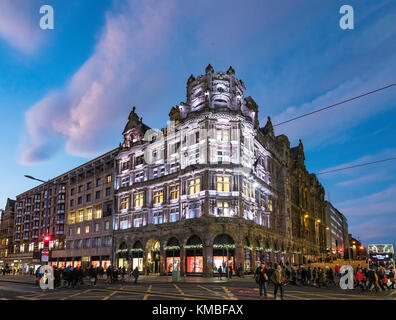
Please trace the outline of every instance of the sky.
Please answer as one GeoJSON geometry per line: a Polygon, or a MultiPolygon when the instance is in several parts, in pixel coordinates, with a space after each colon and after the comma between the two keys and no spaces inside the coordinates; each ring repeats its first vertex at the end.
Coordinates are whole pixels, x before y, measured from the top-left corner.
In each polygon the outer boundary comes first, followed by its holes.
{"type": "MultiPolygon", "coordinates": [[[[164,128],[171,107],[185,100],[187,79],[191,75],[202,75],[210,62],[216,71],[226,71],[230,65],[235,69],[237,77],[243,80],[247,89],[245,96],[252,96],[259,106],[260,125],[265,126],[267,116],[271,116],[273,124],[396,82],[396,5],[394,1],[346,0],[298,1],[175,0],[171,1],[105,0],[44,0],[0,0],[0,179],[0,208],[4,208],[7,197],[12,198],[38,184],[23,177],[28,174],[44,180],[57,176],[117,146],[122,140],[121,134],[133,105],[145,123],[154,128],[164,128]],[[41,5],[51,5],[54,10],[54,30],[41,30],[39,23],[41,5]],[[350,4],[354,10],[354,30],[340,29],[340,6],[350,4]]],[[[275,127],[275,134],[286,134],[294,147],[301,138],[304,145],[307,169],[314,173],[396,156],[396,86],[383,91],[308,117],[275,127]]],[[[317,176],[326,190],[326,198],[347,217],[350,232],[365,243],[396,243],[396,160],[317,176]]]]}

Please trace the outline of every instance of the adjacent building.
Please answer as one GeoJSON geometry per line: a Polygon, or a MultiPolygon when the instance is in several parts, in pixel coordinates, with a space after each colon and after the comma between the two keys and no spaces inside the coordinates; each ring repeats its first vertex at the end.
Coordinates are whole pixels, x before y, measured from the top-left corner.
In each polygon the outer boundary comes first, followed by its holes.
{"type": "Polygon", "coordinates": [[[328,253],[330,257],[335,258],[343,258],[348,256],[349,245],[348,228],[347,220],[345,216],[330,203],[331,202],[326,201],[325,211],[326,223],[327,227],[326,248],[328,253]]]}
{"type": "Polygon", "coordinates": [[[5,210],[1,210],[0,227],[0,268],[8,266],[11,267],[13,260],[9,258],[12,251],[12,247],[14,227],[15,201],[8,198],[6,203],[5,210]]]}
{"type": "Polygon", "coordinates": [[[89,265],[106,267],[111,264],[112,249],[113,225],[114,172],[114,159],[117,153],[115,149],[68,172],[66,184],[66,204],[67,220],[65,224],[65,245],[61,248],[52,252],[51,261],[53,265],[57,265],[63,267],[70,265],[75,266],[89,267],[89,265]]]}

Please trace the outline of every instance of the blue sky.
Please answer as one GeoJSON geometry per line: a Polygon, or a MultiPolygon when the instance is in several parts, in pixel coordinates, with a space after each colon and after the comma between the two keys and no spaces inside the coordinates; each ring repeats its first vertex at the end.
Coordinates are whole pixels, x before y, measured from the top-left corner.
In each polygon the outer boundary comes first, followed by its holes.
{"type": "MultiPolygon", "coordinates": [[[[246,1],[185,1],[49,0],[1,0],[0,6],[0,144],[2,152],[0,171],[0,207],[4,207],[6,199],[37,185],[22,176],[28,174],[44,179],[56,176],[118,145],[130,109],[134,105],[147,124],[154,128],[163,128],[171,107],[185,100],[186,81],[190,74],[199,75],[210,61],[216,71],[226,71],[231,64],[247,87],[246,95],[251,95],[259,105],[259,118],[262,126],[269,114],[276,123],[379,87],[396,82],[396,6],[393,0],[385,1],[246,1]],[[354,7],[355,30],[342,30],[339,26],[339,9],[344,3],[354,7]],[[41,30],[39,8],[45,4],[53,5],[55,13],[55,30],[41,30]]],[[[396,116],[396,87],[276,128],[276,134],[286,133],[294,146],[303,139],[308,171],[315,172],[396,156],[395,130],[396,116]]],[[[396,243],[396,162],[386,163],[318,176],[327,191],[327,198],[347,216],[351,232],[365,243],[382,242],[396,243]]]]}

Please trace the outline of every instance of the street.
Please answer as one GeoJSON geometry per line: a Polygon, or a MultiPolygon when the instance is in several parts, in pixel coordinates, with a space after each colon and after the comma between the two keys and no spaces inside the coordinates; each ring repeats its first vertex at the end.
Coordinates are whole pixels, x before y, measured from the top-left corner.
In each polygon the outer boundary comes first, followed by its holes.
{"type": "MultiPolygon", "coordinates": [[[[54,290],[43,290],[37,286],[33,285],[33,278],[27,277],[31,282],[11,276],[0,277],[0,300],[257,300],[259,295],[258,288],[251,277],[239,278],[228,280],[209,279],[200,277],[183,279],[177,283],[173,283],[169,277],[142,277],[137,285],[133,285],[129,280],[124,283],[105,284],[103,280],[99,280],[97,286],[91,287],[87,281],[82,285],[78,285],[74,288],[58,288],[54,290]]],[[[317,288],[315,287],[286,285],[285,290],[285,300],[396,300],[396,290],[375,293],[371,292],[362,292],[358,290],[342,290],[338,288],[317,288]]],[[[273,287],[270,286],[267,300],[273,300],[273,287]]]]}

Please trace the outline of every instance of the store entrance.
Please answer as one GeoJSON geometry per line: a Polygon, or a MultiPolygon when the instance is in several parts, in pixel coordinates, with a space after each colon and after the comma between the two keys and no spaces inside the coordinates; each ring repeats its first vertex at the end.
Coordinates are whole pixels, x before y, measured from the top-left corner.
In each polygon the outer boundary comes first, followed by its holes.
{"type": "Polygon", "coordinates": [[[160,272],[160,244],[158,240],[154,239],[150,239],[147,243],[146,246],[147,252],[147,264],[146,269],[147,267],[146,273],[149,274],[159,274],[160,272]]]}

